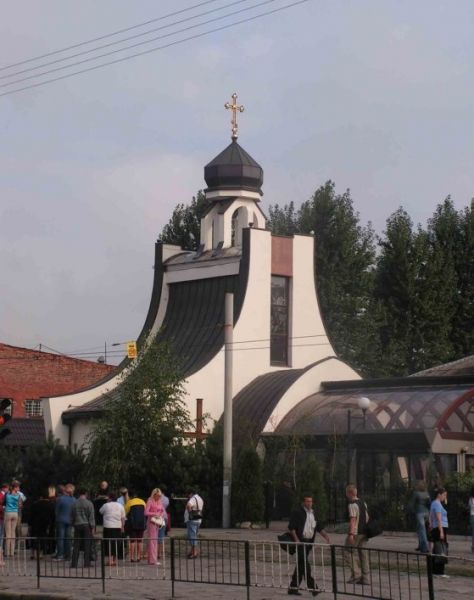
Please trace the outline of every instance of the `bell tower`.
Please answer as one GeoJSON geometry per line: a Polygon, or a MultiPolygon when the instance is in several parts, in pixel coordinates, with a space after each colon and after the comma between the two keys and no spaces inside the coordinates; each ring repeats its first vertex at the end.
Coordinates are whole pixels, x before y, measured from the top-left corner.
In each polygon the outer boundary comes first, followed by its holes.
{"type": "Polygon", "coordinates": [[[220,247],[226,248],[242,246],[242,229],[250,226],[265,229],[266,218],[259,206],[260,199],[263,194],[261,187],[263,183],[263,169],[237,142],[238,133],[237,114],[243,112],[244,106],[237,106],[237,95],[235,92],[232,96],[232,103],[225,103],[225,108],[232,110],[231,131],[231,144],[205,166],[204,175],[207,186],[205,192],[206,198],[209,202],[208,211],[201,221],[201,243],[206,251],[220,247]]]}

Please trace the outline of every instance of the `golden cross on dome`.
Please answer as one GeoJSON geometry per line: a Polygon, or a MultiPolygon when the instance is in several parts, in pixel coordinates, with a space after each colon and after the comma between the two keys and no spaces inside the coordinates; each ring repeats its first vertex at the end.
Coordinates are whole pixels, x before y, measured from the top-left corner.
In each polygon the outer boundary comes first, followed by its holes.
{"type": "Polygon", "coordinates": [[[238,135],[237,112],[244,112],[244,106],[237,106],[237,93],[233,93],[232,95],[233,103],[226,102],[224,106],[227,109],[231,109],[233,114],[232,115],[231,126],[232,124],[231,132],[232,130],[232,136],[231,136],[233,140],[237,139],[238,135]]]}

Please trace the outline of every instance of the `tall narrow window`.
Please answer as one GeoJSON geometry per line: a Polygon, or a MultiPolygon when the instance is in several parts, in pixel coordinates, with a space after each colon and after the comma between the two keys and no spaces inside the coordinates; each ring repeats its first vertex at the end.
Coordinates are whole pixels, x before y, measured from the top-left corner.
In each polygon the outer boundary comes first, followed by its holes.
{"type": "Polygon", "coordinates": [[[237,233],[238,223],[239,211],[238,209],[234,211],[234,212],[231,219],[231,246],[233,247],[237,245],[237,237],[238,237],[237,233]]]}
{"type": "Polygon", "coordinates": [[[288,365],[288,335],[289,313],[289,281],[287,277],[276,276],[272,276],[271,281],[271,329],[270,352],[270,363],[276,365],[288,365]]]}

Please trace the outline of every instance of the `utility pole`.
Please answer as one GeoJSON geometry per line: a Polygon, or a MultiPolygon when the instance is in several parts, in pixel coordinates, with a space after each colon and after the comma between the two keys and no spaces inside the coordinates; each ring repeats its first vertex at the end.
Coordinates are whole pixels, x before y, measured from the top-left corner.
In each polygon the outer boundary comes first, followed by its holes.
{"type": "Polygon", "coordinates": [[[233,293],[226,293],[225,298],[225,321],[224,325],[225,341],[224,394],[224,419],[223,462],[223,511],[222,524],[223,528],[229,528],[231,523],[231,493],[232,471],[232,411],[233,387],[232,383],[233,369],[233,305],[234,297],[233,293]]]}

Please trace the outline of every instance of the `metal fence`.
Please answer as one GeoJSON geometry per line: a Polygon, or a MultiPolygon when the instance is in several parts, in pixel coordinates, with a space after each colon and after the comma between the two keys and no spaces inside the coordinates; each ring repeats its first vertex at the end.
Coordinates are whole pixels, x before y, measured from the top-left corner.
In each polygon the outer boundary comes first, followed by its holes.
{"type": "Polygon", "coordinates": [[[177,584],[199,584],[236,586],[245,589],[248,599],[253,588],[296,590],[303,589],[317,595],[321,592],[330,592],[336,600],[340,596],[355,596],[380,600],[434,600],[433,580],[431,568],[431,557],[423,554],[364,548],[360,550],[356,548],[322,544],[311,544],[211,539],[200,539],[197,546],[199,553],[196,558],[189,558],[187,539],[173,537],[161,542],[146,539],[138,543],[128,538],[112,539],[93,539],[86,541],[92,551],[90,557],[83,546],[77,546],[78,559],[73,568],[71,560],[57,560],[42,550],[52,546],[51,540],[32,538],[20,538],[15,541],[15,555],[5,558],[5,565],[0,567],[0,576],[32,577],[39,588],[43,579],[50,578],[83,579],[95,580],[100,583],[104,593],[108,580],[133,581],[148,580],[169,582],[173,598],[177,584]],[[352,577],[360,561],[364,564],[365,577],[359,584],[352,577]],[[158,561],[150,565],[147,553],[155,543],[158,561]]]}

